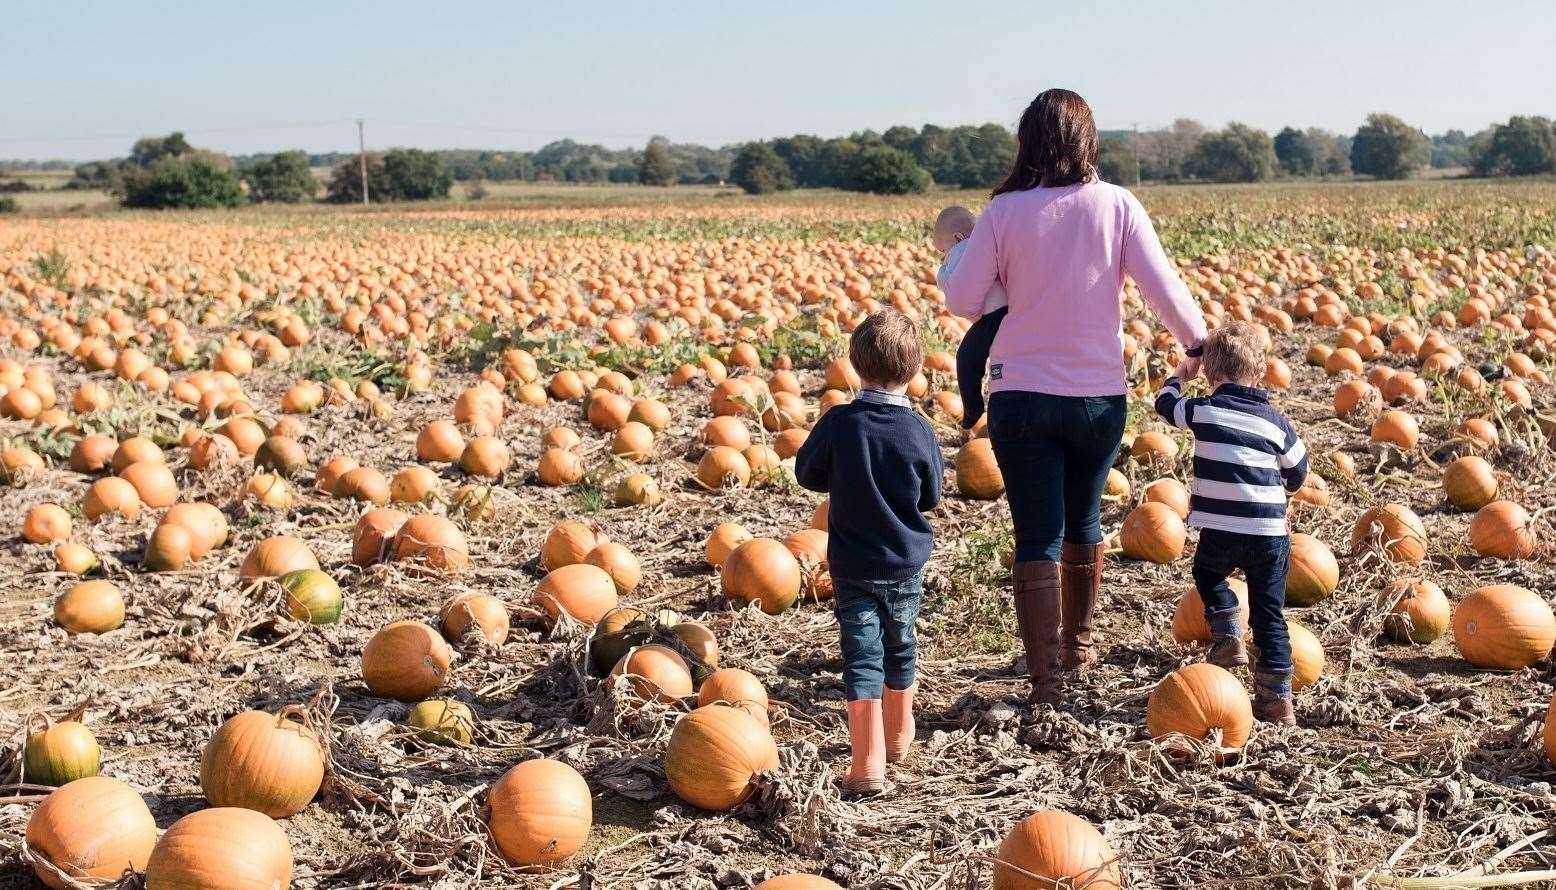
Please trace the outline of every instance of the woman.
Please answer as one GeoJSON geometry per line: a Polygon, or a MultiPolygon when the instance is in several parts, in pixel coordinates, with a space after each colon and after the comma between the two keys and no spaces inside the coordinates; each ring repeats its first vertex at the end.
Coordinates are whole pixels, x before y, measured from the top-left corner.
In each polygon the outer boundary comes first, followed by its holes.
{"type": "Polygon", "coordinates": [[[1094,662],[1091,633],[1104,563],[1099,502],[1124,431],[1127,409],[1121,299],[1126,276],[1134,280],[1146,302],[1193,358],[1207,332],[1202,314],[1163,251],[1146,211],[1129,191],[1100,181],[1096,172],[1097,136],[1091,109],[1078,93],[1054,88],[1038,95],[1020,119],[1015,165],[977,223],[961,261],[944,282],[947,307],[959,316],[977,318],[989,287],[998,279],[1008,293],[1009,309],[990,352],[988,430],[1005,483],[1015,530],[1014,602],[1036,704],[1058,704],[1060,673],[1094,662]]]}

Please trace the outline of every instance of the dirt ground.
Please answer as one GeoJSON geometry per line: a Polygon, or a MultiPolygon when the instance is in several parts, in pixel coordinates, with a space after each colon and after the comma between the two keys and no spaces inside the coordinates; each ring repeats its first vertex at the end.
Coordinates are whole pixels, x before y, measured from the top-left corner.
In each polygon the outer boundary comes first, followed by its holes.
{"type": "MultiPolygon", "coordinates": [[[[320,800],[282,824],[295,850],[298,887],[745,888],[776,872],[814,870],[846,886],[921,890],[988,886],[988,857],[1012,823],[1043,807],[1062,807],[1102,827],[1132,888],[1388,886],[1375,875],[1452,874],[1535,836],[1494,870],[1548,868],[1543,832],[1556,814],[1556,792],[1538,739],[1554,680],[1545,666],[1511,674],[1475,670],[1458,657],[1450,635],[1427,647],[1383,643],[1378,593],[1392,577],[1428,575],[1455,599],[1490,581],[1522,584],[1550,598],[1550,563],[1475,560],[1467,547],[1467,516],[1448,511],[1439,489],[1441,450],[1468,404],[1437,415],[1418,405],[1425,447],[1404,455],[1369,451],[1365,429],[1332,419],[1329,379],[1302,362],[1310,327],[1281,344],[1297,380],[1278,402],[1297,422],[1315,456],[1339,449],[1355,456],[1364,485],[1331,478],[1332,506],[1298,512],[1294,524],[1342,553],[1339,591],[1321,605],[1289,612],[1324,642],[1325,676],[1298,699],[1298,729],[1258,728],[1243,757],[1227,764],[1151,742],[1144,726],[1146,699],[1160,677],[1201,654],[1171,639],[1172,608],[1188,582],[1190,551],[1170,566],[1110,560],[1099,626],[1102,662],[1072,679],[1063,708],[1032,712],[1014,668],[1007,580],[998,560],[1009,541],[1006,506],[951,496],[939,510],[923,620],[918,746],[882,797],[845,800],[831,780],[847,761],[836,625],[826,607],[810,604],[778,616],[728,607],[701,555],[707,532],[724,520],[779,538],[806,525],[819,498],[789,484],[709,495],[690,483],[696,434],[708,415],[706,388],[667,389],[657,376],[640,383],[668,401],[676,418],[647,467],[668,495],[657,509],[605,508],[596,493],[540,487],[532,477],[543,430],[562,423],[584,432],[595,482],[610,491],[606,438],[589,430],[575,404],[511,408],[499,432],[515,453],[490,522],[470,526],[471,568],[454,578],[417,576],[391,564],[358,570],[347,561],[357,505],[317,495],[304,475],[294,511],[277,517],[233,503],[246,477],[238,470],[198,472],[170,453],[183,496],[223,504],[233,525],[228,545],[183,573],[148,574],[136,566],[153,512],[134,523],[77,524],[76,538],[93,547],[131,604],[123,629],[70,638],[50,620],[52,599],[73,582],[54,570],[49,550],[9,534],[0,546],[0,725],[11,729],[0,763],[14,778],[24,718],[85,705],[109,773],[143,790],[161,827],[202,806],[198,755],[214,727],[238,710],[305,704],[329,735],[332,767],[320,800]],[[659,760],[677,709],[630,710],[581,669],[584,639],[551,633],[531,602],[546,530],[563,518],[585,517],[640,558],[645,576],[631,603],[695,616],[718,634],[724,665],[748,668],[767,683],[783,762],[752,802],[725,816],[694,811],[669,792],[659,760]],[[478,714],[476,744],[465,748],[428,747],[402,728],[406,706],[369,695],[360,678],[359,653],[373,631],[394,618],[434,621],[444,599],[466,589],[496,594],[513,610],[516,631],[505,646],[460,654],[448,690],[478,714]],[[482,823],[483,791],[516,762],[543,754],[579,767],[596,795],[591,843],[567,869],[520,874],[494,856],[482,823]],[[312,628],[278,619],[274,587],[239,582],[236,569],[253,542],[279,532],[303,537],[347,594],[340,624],[312,628]],[[1432,532],[1430,564],[1412,570],[1343,554],[1355,517],[1375,499],[1409,503],[1432,532]]],[[[396,401],[392,417],[373,420],[351,405],[331,405],[305,419],[312,463],[346,453],[389,474],[413,462],[415,434],[475,378],[440,373],[432,390],[396,401]]],[[[1505,495],[1540,513],[1556,505],[1556,463],[1527,418],[1503,417],[1505,495]]],[[[57,464],[41,481],[0,492],[0,528],[15,530],[34,502],[78,503],[88,481],[57,464]]],[[[17,848],[34,797],[25,789],[0,807],[5,849],[0,886],[34,886],[17,848]]],[[[296,375],[261,370],[245,383],[258,404],[273,405],[296,375]]],[[[74,363],[55,363],[62,393],[84,377],[74,363]]],[[[1120,459],[1137,490],[1157,474],[1120,459]]],[[[1129,504],[1107,504],[1105,528],[1116,531],[1129,504]]],[[[807,399],[820,394],[820,374],[804,372],[807,399]]],[[[1472,361],[1489,351],[1479,340],[1461,343],[1472,361]]],[[[941,426],[949,466],[958,433],[941,426]]],[[[23,427],[0,421],[0,439],[23,427]]]]}

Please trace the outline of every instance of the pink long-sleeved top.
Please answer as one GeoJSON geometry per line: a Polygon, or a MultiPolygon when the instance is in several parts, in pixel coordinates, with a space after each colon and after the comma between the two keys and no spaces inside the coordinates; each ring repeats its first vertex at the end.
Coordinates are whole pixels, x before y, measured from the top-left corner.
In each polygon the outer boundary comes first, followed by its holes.
{"type": "Polygon", "coordinates": [[[1164,252],[1146,210],[1127,189],[1094,181],[1071,186],[1010,192],[995,197],[978,220],[964,255],[943,283],[947,307],[958,316],[975,319],[981,315],[985,295],[996,280],[1002,283],[1009,298],[1009,313],[1001,324],[990,355],[989,391],[1028,391],[1064,396],[1110,396],[1126,394],[1121,298],[1126,275],[1134,280],[1148,305],[1178,341],[1188,347],[1199,343],[1207,333],[1202,313],[1164,252]]]}

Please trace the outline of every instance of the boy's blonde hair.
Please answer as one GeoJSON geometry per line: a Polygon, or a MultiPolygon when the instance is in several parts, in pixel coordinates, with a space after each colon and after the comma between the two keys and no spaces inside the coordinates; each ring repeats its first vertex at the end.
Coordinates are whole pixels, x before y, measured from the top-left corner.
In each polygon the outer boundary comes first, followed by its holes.
{"type": "Polygon", "coordinates": [[[1224,382],[1255,383],[1265,374],[1267,354],[1265,338],[1259,328],[1249,322],[1230,321],[1217,326],[1205,340],[1202,361],[1202,368],[1207,381],[1213,384],[1224,382]]]}
{"type": "Polygon", "coordinates": [[[917,326],[911,319],[896,309],[886,308],[871,315],[853,331],[849,347],[849,360],[863,382],[889,387],[895,387],[908,383],[923,365],[924,351],[917,326]]]}

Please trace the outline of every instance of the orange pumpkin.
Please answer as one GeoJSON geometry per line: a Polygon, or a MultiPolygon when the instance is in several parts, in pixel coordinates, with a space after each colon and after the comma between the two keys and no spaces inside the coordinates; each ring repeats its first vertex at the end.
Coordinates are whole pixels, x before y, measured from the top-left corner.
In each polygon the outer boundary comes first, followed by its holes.
{"type": "Polygon", "coordinates": [[[549,572],[565,566],[584,562],[587,556],[600,542],[593,528],[577,520],[564,520],[552,528],[548,533],[541,550],[541,561],[543,566],[549,572]]]}
{"type": "Polygon", "coordinates": [[[303,810],[318,792],[324,778],[325,758],[317,735],[309,724],[291,718],[305,713],[302,709],[293,707],[276,714],[251,709],[231,717],[218,728],[201,753],[200,784],[207,799],[215,807],[243,807],[276,818],[285,818],[303,810]]]}
{"type": "Polygon", "coordinates": [[[1350,543],[1350,551],[1355,555],[1372,546],[1380,546],[1388,561],[1412,563],[1420,562],[1426,555],[1426,532],[1419,518],[1408,507],[1397,504],[1386,504],[1366,510],[1355,524],[1350,543]]]}
{"type": "Polygon", "coordinates": [[[718,525],[710,535],[705,545],[705,559],[711,567],[718,568],[722,566],[731,552],[741,544],[752,539],[752,535],[737,523],[729,522],[718,525]]]}
{"type": "Polygon", "coordinates": [[[537,472],[538,479],[543,485],[555,487],[573,485],[582,479],[585,469],[582,459],[579,455],[572,451],[559,448],[549,448],[542,453],[537,472]]]}
{"type": "MultiPolygon", "coordinates": [[[[1212,634],[1205,615],[1205,604],[1196,586],[1189,586],[1179,599],[1173,616],[1172,633],[1175,640],[1181,643],[1209,643],[1212,639],[1212,634]]],[[[1231,578],[1227,580],[1237,600],[1239,613],[1239,626],[1248,627],[1249,611],[1247,584],[1240,579],[1231,578]]]]}
{"type": "Polygon", "coordinates": [[[611,541],[606,541],[597,545],[585,558],[585,562],[602,569],[610,576],[619,596],[626,596],[636,589],[641,579],[642,572],[638,560],[624,545],[611,541]]]}
{"type": "Polygon", "coordinates": [[[1497,499],[1499,484],[1490,463],[1480,456],[1468,455],[1456,459],[1445,468],[1442,479],[1442,487],[1451,504],[1457,509],[1463,511],[1479,510],[1497,499]]]}
{"type": "Polygon", "coordinates": [[[116,586],[105,580],[92,580],[76,584],[57,599],[54,608],[55,621],[70,634],[89,633],[105,633],[121,626],[124,620],[124,600],[116,586]]]}
{"type": "Polygon", "coordinates": [[[1384,629],[1390,638],[1400,642],[1430,643],[1441,637],[1449,628],[1452,618],[1452,606],[1439,586],[1429,580],[1404,578],[1395,581],[1383,592],[1382,599],[1389,604],[1390,612],[1385,618],[1384,629]]]}
{"type": "MultiPolygon", "coordinates": [[[[25,841],[33,852],[71,880],[86,881],[90,879],[115,880],[126,870],[143,871],[157,841],[157,825],[142,796],[120,780],[101,776],[80,778],[53,791],[34,809],[26,824],[25,841]]],[[[66,890],[80,885],[64,881],[42,864],[34,864],[34,872],[48,887],[66,890]]]]}
{"type": "Polygon", "coordinates": [[[672,704],[693,695],[693,683],[689,667],[679,653],[665,646],[651,644],[634,648],[618,662],[611,672],[612,677],[627,677],[635,695],[642,700],[672,704]]]}
{"type": "Polygon", "coordinates": [[[748,485],[751,477],[751,469],[749,463],[740,451],[728,446],[714,446],[706,451],[699,462],[695,477],[699,484],[710,490],[725,488],[740,488],[748,485]]]}
{"type": "Polygon", "coordinates": [[[1219,754],[1241,749],[1249,738],[1252,726],[1252,710],[1249,696],[1241,683],[1228,671],[1210,663],[1195,663],[1176,670],[1163,679],[1149,697],[1147,705],[1147,727],[1153,739],[1162,739],[1175,734],[1201,741],[1210,741],[1213,735],[1219,735],[1219,754]]]}
{"type": "Polygon", "coordinates": [[[600,567],[585,563],[577,563],[559,568],[548,573],[536,588],[535,599],[555,622],[564,611],[573,619],[587,626],[592,626],[618,606],[619,602],[615,583],[610,574],[600,567]]]}
{"type": "Polygon", "coordinates": [[[43,544],[67,540],[71,534],[72,522],[69,513],[57,504],[43,503],[30,507],[23,520],[22,537],[30,543],[43,544]]]}
{"type": "Polygon", "coordinates": [[[194,559],[202,559],[213,549],[222,546],[226,541],[229,529],[225,514],[213,504],[198,501],[174,504],[163,516],[162,524],[178,524],[188,530],[192,536],[192,548],[190,554],[194,559]]]}
{"type": "Polygon", "coordinates": [[[757,885],[753,890],[845,890],[841,886],[827,879],[813,875],[796,873],[773,877],[757,885]]]}
{"type": "Polygon", "coordinates": [[[592,799],[588,785],[575,769],[558,761],[541,758],[523,762],[513,767],[494,784],[487,795],[488,825],[498,851],[509,863],[520,866],[553,865],[571,857],[585,844],[592,826],[592,799]]]}
{"type": "Polygon", "coordinates": [[[993,500],[1003,496],[1005,489],[1005,483],[993,452],[991,440],[984,438],[977,438],[969,441],[959,450],[955,462],[955,469],[958,491],[965,497],[980,500],[993,500]]]}
{"type": "Polygon", "coordinates": [[[131,482],[119,477],[107,477],[96,480],[89,488],[82,504],[82,513],[88,521],[93,522],[111,513],[118,514],[123,520],[132,521],[138,518],[142,507],[142,503],[139,492],[131,482]]]}
{"type": "Polygon", "coordinates": [[[434,570],[457,573],[467,565],[469,560],[466,538],[450,520],[435,514],[425,513],[411,517],[400,528],[395,538],[393,558],[397,561],[413,560],[434,570]]]}
{"type": "Polygon", "coordinates": [[[1172,562],[1181,556],[1186,542],[1187,532],[1184,522],[1172,508],[1160,502],[1146,502],[1137,507],[1128,514],[1122,526],[1120,540],[1124,554],[1129,558],[1158,563],[1172,562]]]}
{"type": "Polygon", "coordinates": [[[418,621],[402,620],[384,626],[372,637],[364,648],[361,657],[363,680],[373,694],[405,701],[419,701],[435,693],[447,677],[452,660],[452,653],[442,637],[430,627],[418,621]]]}
{"type": "Polygon", "coordinates": [[[1091,890],[1118,890],[1122,884],[1117,856],[1098,831],[1089,823],[1067,812],[1051,809],[1037,812],[1023,820],[1009,831],[998,849],[993,879],[994,890],[1039,890],[1057,887],[1087,888],[1091,890]]]}
{"type": "Polygon", "coordinates": [[[676,723],[665,751],[663,761],[666,776],[674,792],[689,804],[710,811],[728,811],[746,801],[754,791],[752,780],[757,773],[778,768],[778,752],[768,729],[744,709],[714,704],[683,715],[676,723]]]}
{"type": "Polygon", "coordinates": [[[409,518],[408,514],[393,508],[374,508],[365,512],[359,519],[353,529],[351,559],[352,564],[365,567],[383,561],[393,550],[395,538],[401,528],[409,518]]]}
{"type": "Polygon", "coordinates": [[[1470,523],[1469,531],[1471,546],[1479,556],[1513,560],[1527,559],[1536,553],[1538,542],[1529,515],[1523,507],[1510,501],[1503,500],[1490,503],[1478,510],[1470,523]]]}
{"type": "Polygon", "coordinates": [[[511,455],[506,444],[494,436],[478,436],[467,443],[460,457],[461,468],[468,474],[483,477],[496,478],[506,471],[511,462],[511,455]]]}
{"type": "Polygon", "coordinates": [[[475,632],[493,645],[501,645],[508,637],[510,630],[510,620],[507,607],[495,596],[473,592],[465,592],[451,597],[443,606],[440,617],[440,626],[446,638],[451,642],[460,642],[467,633],[475,632]]]}
{"type": "Polygon", "coordinates": [[[146,890],[184,890],[188,888],[261,888],[265,890],[286,890],[290,885],[293,867],[292,849],[286,835],[275,821],[261,813],[240,807],[217,807],[194,812],[176,821],[155,845],[146,866],[146,890]]]}
{"type": "Polygon", "coordinates": [[[1526,588],[1507,584],[1480,587],[1465,597],[1454,610],[1453,625],[1455,642],[1465,659],[1478,667],[1505,670],[1519,670],[1547,658],[1556,640],[1556,617],[1544,599],[1526,588]]]}
{"type": "Polygon", "coordinates": [[[1312,605],[1326,599],[1335,592],[1339,579],[1339,566],[1333,552],[1321,541],[1307,534],[1295,533],[1290,536],[1290,555],[1286,580],[1286,600],[1288,604],[1301,606],[1312,605]]]}
{"type": "Polygon", "coordinates": [[[452,422],[445,420],[437,420],[429,423],[418,433],[416,444],[417,459],[428,462],[451,463],[460,459],[466,446],[464,438],[452,422]]]}
{"type": "Polygon", "coordinates": [[[240,577],[246,579],[269,577],[279,577],[293,571],[304,569],[318,569],[319,565],[313,553],[302,541],[290,536],[276,535],[261,541],[252,548],[240,565],[240,577]]]}
{"type": "MultiPolygon", "coordinates": [[[[1182,482],[1169,477],[1156,480],[1145,487],[1142,492],[1142,503],[1162,503],[1169,507],[1182,519],[1187,520],[1190,512],[1190,492],[1182,482]]],[[[1124,487],[1127,492],[1127,479],[1124,487]]]]}
{"type": "Polygon", "coordinates": [[[750,672],[737,668],[721,668],[709,675],[698,690],[698,707],[705,707],[718,703],[723,703],[742,707],[765,723],[768,718],[769,697],[761,681],[750,672]]]}
{"type": "Polygon", "coordinates": [[[757,602],[766,614],[777,614],[789,608],[798,599],[804,574],[794,555],[780,541],[763,537],[743,542],[732,550],[721,565],[721,590],[726,597],[743,604],[757,602]]]}

